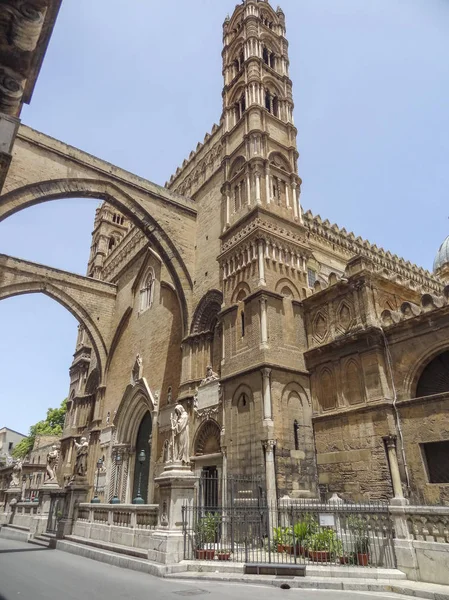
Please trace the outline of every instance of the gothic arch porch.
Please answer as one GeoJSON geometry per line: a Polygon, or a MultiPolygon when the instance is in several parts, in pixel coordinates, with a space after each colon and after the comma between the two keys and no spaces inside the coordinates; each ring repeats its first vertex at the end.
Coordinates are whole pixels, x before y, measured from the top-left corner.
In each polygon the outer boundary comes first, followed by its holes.
{"type": "Polygon", "coordinates": [[[109,458],[111,465],[111,478],[109,484],[109,499],[117,492],[122,503],[131,503],[137,491],[139,470],[138,461],[138,454],[141,450],[145,451],[146,459],[142,467],[142,497],[146,503],[152,503],[154,496],[154,489],[153,478],[156,459],[157,437],[157,417],[158,407],[146,379],[142,377],[129,384],[126,390],[113,422],[115,429],[111,451],[109,458]],[[119,453],[121,460],[118,468],[116,458],[119,453]],[[144,439],[148,435],[148,439],[144,439]]]}

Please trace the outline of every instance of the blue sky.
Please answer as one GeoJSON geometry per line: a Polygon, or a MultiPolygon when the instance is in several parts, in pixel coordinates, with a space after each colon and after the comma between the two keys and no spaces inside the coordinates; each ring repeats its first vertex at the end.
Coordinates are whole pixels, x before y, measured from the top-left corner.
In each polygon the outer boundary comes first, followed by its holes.
{"type": "MultiPolygon", "coordinates": [[[[430,269],[439,245],[449,232],[448,209],[449,169],[449,2],[439,0],[281,0],[287,23],[300,157],[299,170],[303,181],[302,206],[393,252],[430,269]]],[[[63,0],[63,5],[30,107],[23,109],[22,122],[162,185],[221,116],[221,77],[222,21],[234,9],[235,0],[175,0],[163,3],[153,0],[132,0],[124,13],[122,0],[63,0]]],[[[44,417],[47,407],[58,405],[68,391],[68,372],[76,337],[76,321],[65,309],[43,295],[28,295],[0,301],[0,425],[26,432],[31,424],[44,417]]],[[[30,208],[0,223],[0,252],[85,274],[96,201],[70,199],[30,208]]]]}

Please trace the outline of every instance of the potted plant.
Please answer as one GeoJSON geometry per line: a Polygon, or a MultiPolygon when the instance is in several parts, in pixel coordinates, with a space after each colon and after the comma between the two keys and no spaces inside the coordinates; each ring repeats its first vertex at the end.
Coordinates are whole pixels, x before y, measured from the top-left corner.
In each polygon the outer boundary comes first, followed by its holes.
{"type": "Polygon", "coordinates": [[[368,566],[369,562],[369,539],[368,535],[364,535],[357,538],[354,544],[354,553],[357,558],[357,564],[360,566],[368,566]]]}
{"type": "Polygon", "coordinates": [[[368,528],[366,523],[361,517],[350,517],[348,520],[349,527],[354,537],[354,557],[358,565],[363,566],[367,566],[369,562],[369,549],[370,545],[368,533],[368,528]]]}
{"type": "Polygon", "coordinates": [[[292,553],[296,553],[296,555],[301,555],[305,556],[307,553],[307,540],[318,530],[318,524],[315,518],[309,514],[305,514],[303,520],[296,523],[293,528],[294,541],[294,545],[292,548],[292,553]]]}
{"type": "Polygon", "coordinates": [[[220,517],[212,513],[206,513],[205,516],[200,518],[197,523],[195,529],[196,558],[202,560],[213,560],[215,555],[215,549],[204,547],[206,545],[214,544],[216,537],[220,521],[220,517]]]}
{"type": "Polygon", "coordinates": [[[291,538],[292,536],[290,528],[286,527],[275,527],[273,530],[273,541],[278,553],[289,552],[291,551],[291,538]]]}
{"type": "Polygon", "coordinates": [[[230,560],[231,553],[232,553],[230,549],[222,548],[220,548],[217,552],[217,559],[220,561],[226,561],[230,560]]]}
{"type": "Polygon", "coordinates": [[[328,562],[333,557],[342,552],[342,546],[341,542],[337,537],[335,531],[331,529],[322,529],[322,530],[311,535],[307,541],[308,555],[313,562],[328,562]]]}

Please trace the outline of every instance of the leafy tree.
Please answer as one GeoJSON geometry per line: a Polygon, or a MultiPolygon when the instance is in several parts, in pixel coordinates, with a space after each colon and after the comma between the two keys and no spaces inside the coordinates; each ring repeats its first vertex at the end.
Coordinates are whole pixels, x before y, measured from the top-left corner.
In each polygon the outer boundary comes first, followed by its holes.
{"type": "Polygon", "coordinates": [[[59,436],[62,434],[67,407],[67,399],[64,399],[59,408],[48,408],[46,419],[38,422],[30,427],[28,436],[21,441],[13,450],[12,454],[14,458],[23,458],[29,454],[33,448],[36,437],[42,435],[52,435],[59,436]]]}

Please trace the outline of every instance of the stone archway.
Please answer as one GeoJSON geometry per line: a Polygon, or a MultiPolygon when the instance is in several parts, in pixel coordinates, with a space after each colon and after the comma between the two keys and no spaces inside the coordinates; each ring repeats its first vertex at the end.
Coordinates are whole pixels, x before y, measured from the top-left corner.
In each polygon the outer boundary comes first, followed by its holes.
{"type": "Polygon", "coordinates": [[[45,294],[66,308],[87,331],[95,353],[100,374],[100,379],[102,382],[108,354],[108,334],[116,298],[116,285],[110,284],[21,260],[4,255],[0,255],[0,300],[19,295],[35,293],[45,294]]]}
{"type": "Polygon", "coordinates": [[[147,484],[145,501],[152,502],[154,493],[153,477],[155,466],[157,442],[157,413],[158,407],[146,379],[142,377],[133,384],[128,385],[125,392],[113,422],[115,429],[111,458],[112,464],[109,496],[117,488],[119,492],[119,496],[123,502],[131,503],[135,491],[137,460],[136,453],[144,448],[148,458],[143,466],[148,470],[143,479],[147,484]],[[150,434],[147,440],[146,448],[143,447],[141,438],[142,426],[149,417],[150,421],[150,434]],[[121,454],[121,466],[119,476],[120,481],[118,487],[116,483],[117,469],[115,463],[117,451],[121,454]]]}
{"type": "Polygon", "coordinates": [[[128,194],[114,183],[102,180],[101,179],[56,179],[31,184],[8,192],[0,197],[0,222],[19,211],[43,202],[67,198],[90,198],[104,200],[117,208],[133,222],[144,234],[161,257],[172,277],[181,307],[184,331],[188,332],[189,315],[188,302],[193,285],[190,273],[173,239],[150,212],[150,204],[128,194]]]}

